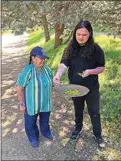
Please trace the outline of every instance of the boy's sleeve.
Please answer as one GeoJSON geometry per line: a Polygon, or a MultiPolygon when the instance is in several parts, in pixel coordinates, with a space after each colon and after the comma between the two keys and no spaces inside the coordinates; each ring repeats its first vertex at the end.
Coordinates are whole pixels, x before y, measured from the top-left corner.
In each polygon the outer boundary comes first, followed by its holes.
{"type": "Polygon", "coordinates": [[[100,46],[96,44],[96,56],[95,54],[96,58],[96,63],[97,67],[105,67],[105,62],[104,53],[100,46]]]}
{"type": "Polygon", "coordinates": [[[27,84],[29,79],[30,79],[31,75],[31,68],[25,67],[21,73],[19,75],[17,79],[16,84],[18,86],[20,86],[24,88],[27,84]]]}

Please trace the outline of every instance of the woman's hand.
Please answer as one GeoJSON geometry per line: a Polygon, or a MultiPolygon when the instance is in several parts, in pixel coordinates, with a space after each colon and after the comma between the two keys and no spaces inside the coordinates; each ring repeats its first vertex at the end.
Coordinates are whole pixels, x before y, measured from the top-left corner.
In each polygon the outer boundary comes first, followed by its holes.
{"type": "Polygon", "coordinates": [[[25,106],[20,106],[20,111],[24,113],[25,113],[26,109],[25,106]]]}
{"type": "Polygon", "coordinates": [[[25,103],[24,102],[20,102],[19,107],[20,105],[20,111],[25,113],[26,111],[25,103]]]}
{"type": "Polygon", "coordinates": [[[19,107],[21,112],[25,112],[26,108],[24,101],[24,88],[20,86],[15,87],[17,88],[17,92],[19,103],[20,101],[19,107]]]}

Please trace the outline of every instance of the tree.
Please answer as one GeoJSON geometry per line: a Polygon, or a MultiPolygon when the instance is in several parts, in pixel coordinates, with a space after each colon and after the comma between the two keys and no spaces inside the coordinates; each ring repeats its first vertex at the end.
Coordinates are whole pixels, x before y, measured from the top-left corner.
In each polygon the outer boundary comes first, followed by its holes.
{"type": "Polygon", "coordinates": [[[98,26],[98,27],[101,31],[106,29],[109,34],[113,33],[116,37],[117,35],[121,38],[121,1],[54,1],[50,0],[46,1],[2,1],[2,27],[5,28],[19,29],[23,30],[29,28],[27,27],[34,28],[36,25],[43,26],[45,35],[45,41],[48,41],[50,39],[49,30],[49,25],[54,26],[55,32],[55,39],[54,46],[55,48],[62,44],[63,43],[63,39],[68,40],[71,38],[71,35],[75,26],[80,19],[85,19],[90,21],[94,26],[98,26]]]}
{"type": "Polygon", "coordinates": [[[61,36],[62,36],[64,30],[64,26],[65,26],[63,22],[60,21],[62,11],[65,15],[65,12],[67,12],[69,7],[69,3],[66,3],[65,6],[63,2],[57,2],[59,3],[55,3],[54,2],[53,7],[56,8],[56,14],[55,29],[55,37],[54,48],[56,48],[61,45],[63,40],[61,36]]]}
{"type": "MultiPolygon", "coordinates": [[[[26,4],[28,15],[31,15],[32,15],[31,20],[32,18],[33,16],[33,18],[35,21],[37,25],[39,25],[43,26],[44,31],[45,41],[46,43],[49,39],[50,41],[50,35],[48,25],[46,12],[42,12],[44,11],[42,10],[39,3],[33,2],[28,2],[30,1],[26,2],[26,4]]],[[[28,17],[30,16],[26,16],[28,17]]]]}
{"type": "Polygon", "coordinates": [[[3,2],[2,0],[2,26],[3,30],[5,29],[9,29],[13,30],[17,32],[21,32],[22,33],[24,31],[25,27],[27,24],[24,22],[26,22],[26,18],[24,12],[24,5],[23,7],[22,2],[18,1],[17,4],[14,0],[13,2],[11,1],[12,2],[5,1],[3,2]]]}
{"type": "Polygon", "coordinates": [[[46,14],[41,14],[42,22],[44,30],[45,40],[46,43],[49,39],[50,41],[50,33],[49,32],[47,19],[46,14]]]}
{"type": "Polygon", "coordinates": [[[3,29],[9,29],[13,30],[15,34],[21,34],[29,28],[32,29],[36,26],[39,25],[37,26],[41,25],[43,27],[45,35],[45,42],[47,42],[50,38],[50,37],[47,20],[46,15],[47,14],[43,14],[40,9],[40,5],[37,3],[36,3],[29,1],[3,1],[2,4],[2,25],[3,29]]]}
{"type": "Polygon", "coordinates": [[[45,42],[48,42],[46,41],[50,40],[50,35],[48,25],[47,17],[47,13],[45,9],[44,10],[44,6],[42,9],[43,4],[42,4],[35,2],[27,2],[27,4],[29,7],[29,11],[33,16],[36,21],[36,24],[40,25],[39,24],[43,26],[45,38],[45,42]]]}

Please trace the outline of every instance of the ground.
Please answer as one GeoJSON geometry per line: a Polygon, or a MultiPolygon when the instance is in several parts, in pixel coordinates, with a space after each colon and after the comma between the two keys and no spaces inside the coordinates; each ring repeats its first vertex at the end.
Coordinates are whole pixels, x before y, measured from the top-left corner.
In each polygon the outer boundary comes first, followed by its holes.
{"type": "Polygon", "coordinates": [[[26,47],[27,34],[19,36],[15,36],[11,35],[6,35],[2,36],[2,93],[1,91],[2,99],[2,140],[1,138],[2,143],[2,147],[1,156],[2,160],[120,160],[121,156],[120,152],[112,143],[108,138],[108,134],[103,131],[104,138],[106,142],[106,148],[102,150],[99,150],[95,141],[95,139],[92,133],[92,129],[90,121],[89,116],[85,109],[84,122],[84,126],[83,131],[77,141],[73,141],[69,139],[69,137],[74,127],[74,112],[73,107],[72,100],[63,96],[59,95],[53,88],[53,109],[51,114],[50,123],[54,138],[53,142],[46,139],[40,134],[40,143],[39,148],[36,149],[31,147],[29,143],[24,130],[23,113],[20,112],[18,106],[18,102],[16,93],[15,84],[18,74],[29,61],[29,57],[26,53],[25,55],[26,47]]]}

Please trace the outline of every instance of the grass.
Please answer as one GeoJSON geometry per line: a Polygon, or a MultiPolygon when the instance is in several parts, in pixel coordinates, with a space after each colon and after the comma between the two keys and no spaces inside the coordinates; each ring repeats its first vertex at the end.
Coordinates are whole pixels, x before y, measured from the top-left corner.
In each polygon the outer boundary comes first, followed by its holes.
{"type": "Polygon", "coordinates": [[[105,71],[100,78],[101,92],[101,103],[102,111],[101,109],[102,115],[103,124],[105,124],[106,133],[109,138],[111,139],[112,138],[121,144],[121,102],[121,78],[120,80],[121,74],[121,39],[114,39],[111,37],[107,37],[103,36],[101,37],[97,37],[96,40],[103,48],[105,52],[106,64],[105,71]],[[110,136],[108,136],[109,132],[110,134],[110,136]]]}
{"type": "Polygon", "coordinates": [[[4,31],[3,29],[2,34],[3,35],[11,34],[12,32],[12,30],[6,30],[4,31]]]}
{"type": "MultiPolygon", "coordinates": [[[[96,42],[102,47],[105,52],[105,59],[106,61],[105,72],[100,75],[99,76],[100,87],[101,97],[101,114],[105,136],[109,137],[111,141],[112,140],[115,140],[120,146],[121,142],[121,78],[120,80],[121,74],[121,39],[118,38],[114,39],[113,37],[109,37],[104,35],[96,35],[95,38],[95,42],[96,42]],[[110,132],[110,137],[109,135],[110,132]]],[[[38,45],[42,47],[43,47],[47,54],[50,58],[47,62],[47,63],[51,68],[54,75],[57,68],[58,66],[64,49],[67,45],[66,44],[62,45],[56,49],[54,49],[54,32],[51,32],[51,39],[47,42],[45,43],[43,31],[40,28],[39,30],[34,32],[30,34],[28,41],[28,51],[30,51],[33,47],[34,46],[38,45]]],[[[66,83],[68,82],[67,77],[67,72],[66,74],[62,76],[62,82],[66,83]]]]}

